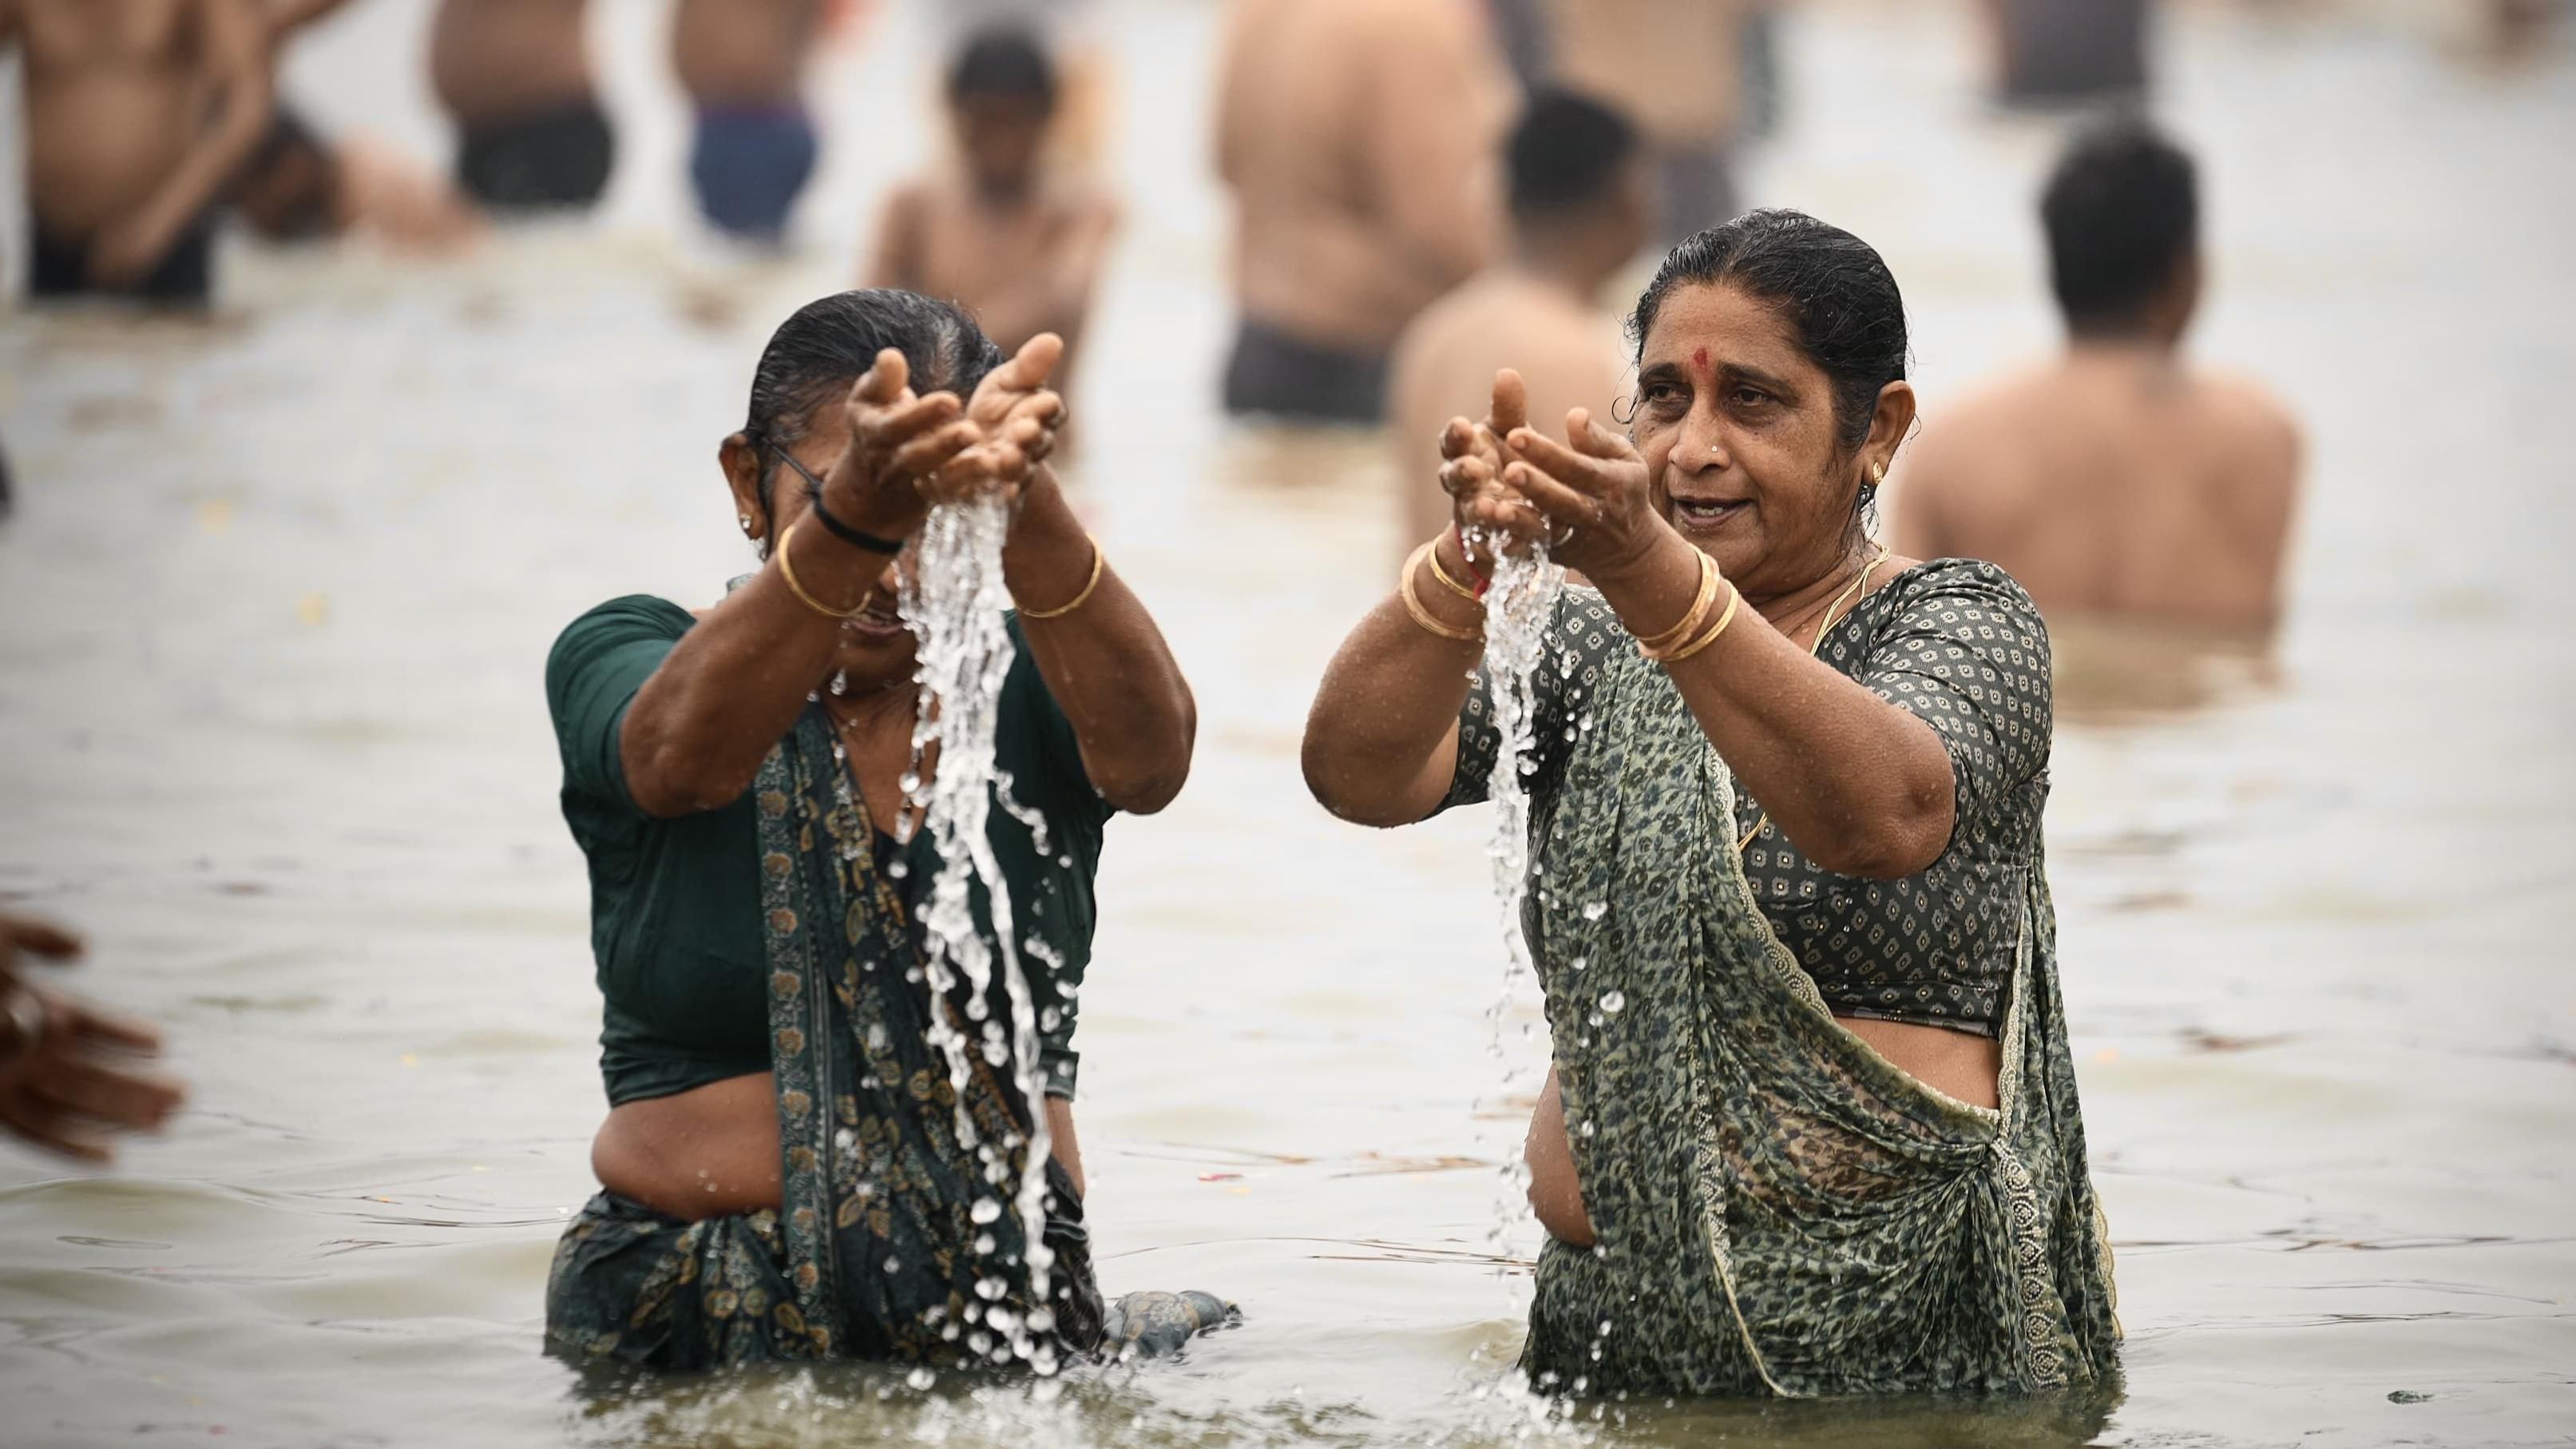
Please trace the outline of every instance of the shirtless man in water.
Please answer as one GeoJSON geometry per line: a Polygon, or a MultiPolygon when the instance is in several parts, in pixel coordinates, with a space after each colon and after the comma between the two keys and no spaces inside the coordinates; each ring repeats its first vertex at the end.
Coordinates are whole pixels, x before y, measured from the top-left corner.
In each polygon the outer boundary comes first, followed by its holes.
{"type": "Polygon", "coordinates": [[[490,209],[509,212],[590,206],[604,193],[614,162],[614,134],[597,98],[587,39],[587,0],[442,0],[431,30],[431,79],[436,96],[458,127],[457,180],[466,193],[490,209]]]}
{"type": "Polygon", "coordinates": [[[2082,133],[2055,170],[2042,200],[2055,287],[2071,338],[2063,357],[1961,404],[1903,456],[1896,499],[1896,551],[1919,558],[1966,556],[1994,562],[2009,571],[2048,613],[2203,627],[2230,634],[2269,631],[2279,615],[2283,562],[2299,485],[2301,442],[2296,425],[2276,400],[2250,384],[2213,377],[2187,365],[2178,350],[2201,293],[2195,168],[2175,145],[2135,122],[2117,122],[2082,133]]]}
{"type": "Polygon", "coordinates": [[[16,47],[25,55],[28,207],[32,232],[28,292],[37,299],[110,292],[171,306],[203,306],[211,297],[211,207],[259,140],[268,119],[270,91],[261,17],[250,0],[0,0],[0,52],[16,47]]]}
{"type": "Polygon", "coordinates": [[[1054,61],[1031,31],[1006,26],[972,36],[951,67],[946,94],[960,160],[955,174],[934,174],[906,182],[888,198],[866,285],[904,289],[962,302],[1009,355],[1043,332],[1064,338],[1066,354],[1055,370],[1056,388],[1067,391],[1095,292],[1119,218],[1113,199],[1080,178],[1052,173],[1045,154],[1062,95],[1054,61]]]}
{"type": "Polygon", "coordinates": [[[1227,410],[1307,421],[1374,423],[1383,415],[1389,351],[1410,319],[1484,266],[1502,229],[1495,157],[1512,98],[1509,77],[1478,5],[1468,0],[1237,0],[1219,76],[1218,166],[1236,201],[1235,285],[1242,318],[1224,383],[1227,410]]]}
{"type": "Polygon", "coordinates": [[[820,146],[803,94],[806,63],[813,49],[820,12],[819,0],[680,0],[674,30],[673,55],[677,73],[697,110],[690,172],[702,214],[719,230],[754,242],[781,241],[792,207],[813,175],[820,146]]]}

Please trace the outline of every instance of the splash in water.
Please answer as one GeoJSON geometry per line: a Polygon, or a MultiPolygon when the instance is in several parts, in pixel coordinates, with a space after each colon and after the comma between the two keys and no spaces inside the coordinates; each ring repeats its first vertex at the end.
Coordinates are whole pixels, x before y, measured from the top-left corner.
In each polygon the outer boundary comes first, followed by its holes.
{"type": "MultiPolygon", "coordinates": [[[[1514,997],[1537,979],[1521,921],[1530,886],[1529,775],[1535,768],[1535,673],[1545,652],[1545,637],[1564,586],[1564,570],[1550,562],[1543,544],[1522,556],[1505,555],[1496,561],[1486,595],[1486,642],[1483,667],[1500,742],[1487,789],[1496,814],[1488,847],[1506,951],[1506,975],[1491,1015],[1497,1056],[1509,1061],[1504,1042],[1504,1024],[1514,997]]],[[[1496,1232],[1498,1243],[1527,1213],[1527,1167],[1518,1154],[1506,1153],[1505,1185],[1496,1232]]],[[[1506,1079],[1507,1090],[1522,1084],[1506,1079]]]]}
{"type": "MultiPolygon", "coordinates": [[[[1004,619],[1010,604],[1001,558],[1010,520],[1005,502],[988,499],[938,506],[922,530],[917,568],[903,590],[901,613],[916,635],[923,706],[914,736],[915,762],[937,759],[926,783],[918,767],[903,782],[943,862],[922,915],[930,988],[943,996],[961,976],[970,988],[966,1012],[978,1040],[967,1040],[938,1011],[932,1014],[932,1039],[945,1054],[959,1103],[957,1126],[962,1141],[978,1147],[988,1186],[999,1192],[1011,1177],[1007,1152],[1025,1146],[1012,1202],[1022,1226],[1032,1302],[1049,1303],[1052,1250],[1043,1242],[1047,1164],[1053,1146],[1039,1077],[1036,1009],[1014,940],[1011,899],[985,829],[997,786],[995,746],[1001,692],[1015,657],[1004,619]],[[993,1068],[1008,1065],[1029,1109],[1029,1141],[980,1144],[964,1108],[969,1051],[979,1051],[993,1068]],[[1012,1014],[1008,1026],[989,1020],[988,991],[998,967],[1012,1014]],[[972,887],[980,880],[990,904],[992,935],[979,930],[972,908],[972,887]]],[[[1025,1318],[995,1309],[981,1315],[1017,1356],[1045,1375],[1059,1367],[1044,1336],[1053,1327],[1051,1310],[1040,1306],[1025,1318]]],[[[985,1197],[972,1210],[978,1224],[998,1220],[1002,1203],[985,1197]]],[[[991,1235],[981,1235],[977,1251],[991,1252],[991,1235]]],[[[984,1280],[997,1297],[1001,1279],[984,1280]]]]}

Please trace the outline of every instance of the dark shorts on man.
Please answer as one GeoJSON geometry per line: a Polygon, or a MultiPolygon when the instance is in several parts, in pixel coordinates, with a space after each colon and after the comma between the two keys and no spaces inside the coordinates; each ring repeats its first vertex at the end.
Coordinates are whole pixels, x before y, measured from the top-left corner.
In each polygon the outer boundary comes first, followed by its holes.
{"type": "Polygon", "coordinates": [[[1240,324],[1224,380],[1224,403],[1229,414],[1273,416],[1287,421],[1368,425],[1383,420],[1389,365],[1386,356],[1360,354],[1309,342],[1250,318],[1240,324]]]}
{"type": "Polygon", "coordinates": [[[208,221],[185,234],[148,274],[122,288],[98,286],[90,277],[91,243],[60,243],[31,222],[27,295],[32,300],[58,300],[85,297],[120,297],[172,309],[203,309],[211,303],[214,228],[208,221]]]}
{"type": "Polygon", "coordinates": [[[606,114],[594,100],[585,99],[544,112],[475,127],[462,136],[456,167],[458,186],[470,196],[497,213],[590,207],[604,193],[613,168],[616,141],[606,114]]]}
{"type": "Polygon", "coordinates": [[[710,223],[726,233],[757,241],[776,242],[783,236],[790,213],[815,171],[819,150],[816,130],[809,116],[798,106],[709,108],[698,115],[690,171],[700,209],[710,223]]]}

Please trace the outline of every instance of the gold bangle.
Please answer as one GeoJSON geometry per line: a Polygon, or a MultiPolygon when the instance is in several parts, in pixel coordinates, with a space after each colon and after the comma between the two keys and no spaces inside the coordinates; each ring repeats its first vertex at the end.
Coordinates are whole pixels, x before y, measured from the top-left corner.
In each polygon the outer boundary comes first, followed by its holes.
{"type": "Polygon", "coordinates": [[[1435,581],[1454,594],[1481,607],[1484,603],[1483,596],[1451,577],[1442,566],[1437,554],[1437,544],[1439,540],[1436,536],[1427,547],[1426,555],[1435,581]]]}
{"type": "Polygon", "coordinates": [[[1648,658],[1655,658],[1690,637],[1705,619],[1714,602],[1720,575],[1712,559],[1704,552],[1694,549],[1700,568],[1699,587],[1693,603],[1679,622],[1670,629],[1654,636],[1637,640],[1641,650],[1648,658]]]}
{"type": "Polygon", "coordinates": [[[1399,592],[1408,611],[1416,623],[1426,631],[1440,637],[1461,642],[1482,642],[1482,631],[1461,629],[1444,623],[1432,615],[1417,595],[1414,581],[1421,564],[1433,545],[1427,542],[1407,560],[1400,583],[1399,592]]]}
{"type": "Polygon", "coordinates": [[[793,595],[801,602],[819,614],[836,621],[846,622],[866,611],[867,599],[864,595],[859,605],[845,612],[833,609],[822,603],[806,590],[796,576],[790,557],[794,541],[804,520],[800,518],[791,524],[775,552],[782,578],[793,595]]]}
{"type": "Polygon", "coordinates": [[[1093,596],[1105,574],[1105,552],[1095,538],[1091,540],[1094,551],[1094,558],[1088,580],[1079,593],[1067,604],[1053,610],[1034,610],[1021,605],[1017,611],[1020,619],[1041,621],[1056,619],[1070,614],[1084,605],[1093,596]]]}
{"type": "Polygon", "coordinates": [[[1727,607],[1713,628],[1687,645],[1667,655],[1662,656],[1656,661],[1669,665],[1687,660],[1715,643],[1727,630],[1737,615],[1742,603],[1742,594],[1730,584],[1731,596],[1727,607]]]}

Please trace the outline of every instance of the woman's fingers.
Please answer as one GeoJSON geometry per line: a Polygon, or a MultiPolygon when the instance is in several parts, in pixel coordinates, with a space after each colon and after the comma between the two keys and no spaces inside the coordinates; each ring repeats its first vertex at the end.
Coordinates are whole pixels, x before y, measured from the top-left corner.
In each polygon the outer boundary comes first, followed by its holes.
{"type": "Polygon", "coordinates": [[[1445,463],[1472,456],[1479,450],[1482,441],[1476,425],[1463,416],[1452,418],[1443,428],[1439,441],[1439,452],[1445,463]]]}
{"type": "Polygon", "coordinates": [[[1065,345],[1062,337],[1051,332],[1043,332],[1032,338],[1010,359],[988,376],[986,384],[997,384],[1004,390],[1017,393],[1037,390],[1046,384],[1063,356],[1065,345]]]}
{"type": "Polygon", "coordinates": [[[1505,368],[1497,372],[1491,399],[1491,410],[1485,425],[1495,438],[1504,440],[1527,425],[1527,388],[1522,376],[1514,369],[1505,368]]]}
{"type": "Polygon", "coordinates": [[[1041,333],[1023,346],[1015,356],[988,374],[976,388],[969,414],[989,424],[997,423],[1009,410],[1017,397],[1043,389],[1063,355],[1064,343],[1055,333],[1041,333]]]}
{"type": "Polygon", "coordinates": [[[953,392],[936,392],[927,396],[907,399],[883,407],[853,412],[853,439],[865,448],[889,449],[930,430],[960,418],[965,408],[953,392]]]}
{"type": "Polygon", "coordinates": [[[1602,427],[1587,408],[1578,407],[1569,410],[1566,421],[1567,439],[1575,450],[1593,458],[1611,462],[1643,462],[1631,440],[1622,434],[1602,427]]]}
{"type": "Polygon", "coordinates": [[[1063,425],[1067,415],[1067,408],[1061,396],[1051,390],[1042,389],[1020,397],[1002,418],[996,432],[1007,433],[1023,423],[1031,423],[1050,431],[1063,425]]]}
{"type": "Polygon", "coordinates": [[[73,1040],[86,1045],[104,1046],[123,1053],[145,1056],[158,1056],[163,1046],[159,1030],[146,1021],[103,1011],[74,1002],[69,1004],[66,1030],[73,1040]]]}
{"type": "Polygon", "coordinates": [[[1560,483],[1596,497],[1614,496],[1620,481],[1611,463],[1577,452],[1526,427],[1508,436],[1511,446],[1520,461],[1515,466],[1533,468],[1560,483]]]}
{"type": "Polygon", "coordinates": [[[1497,470],[1484,459],[1476,456],[1467,456],[1444,464],[1438,476],[1442,490],[1453,498],[1468,497],[1494,484],[1498,478],[1497,470]]]}
{"type": "Polygon", "coordinates": [[[883,407],[897,402],[909,388],[909,364],[900,349],[886,348],[879,353],[869,371],[855,384],[850,399],[852,406],[883,407]]]}
{"type": "Polygon", "coordinates": [[[1504,485],[1557,523],[1575,526],[1598,525],[1605,516],[1605,506],[1601,499],[1587,492],[1571,487],[1526,463],[1516,463],[1505,471],[1504,485]]]}
{"type": "Polygon", "coordinates": [[[104,1165],[112,1161],[113,1153],[105,1143],[75,1132],[75,1118],[19,1087],[0,1094],[0,1128],[36,1146],[59,1155],[95,1165],[104,1165]]]}
{"type": "Polygon", "coordinates": [[[80,938],[68,931],[44,921],[0,914],[0,969],[6,969],[21,951],[41,959],[67,961],[78,957],[84,949],[80,938]]]}
{"type": "Polygon", "coordinates": [[[185,1091],[174,1081],[159,1076],[125,1071],[106,1063],[74,1055],[40,1068],[21,1087],[65,1112],[126,1130],[158,1129],[184,1101],[185,1091]]]}
{"type": "Polygon", "coordinates": [[[921,478],[938,472],[959,454],[979,444],[983,438],[983,430],[971,421],[958,419],[936,430],[915,438],[894,450],[885,471],[898,478],[921,478]]]}

